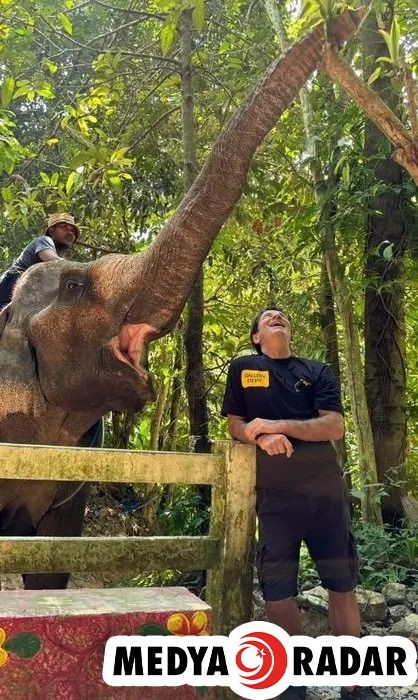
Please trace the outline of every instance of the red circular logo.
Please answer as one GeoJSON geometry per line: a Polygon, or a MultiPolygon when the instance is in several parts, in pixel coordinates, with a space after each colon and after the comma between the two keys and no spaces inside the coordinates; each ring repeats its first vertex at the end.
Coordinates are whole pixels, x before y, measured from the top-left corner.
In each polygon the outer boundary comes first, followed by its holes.
{"type": "Polygon", "coordinates": [[[242,684],[253,689],[266,689],[272,687],[281,679],[285,672],[287,665],[287,653],[282,643],[274,635],[264,632],[257,632],[242,636],[241,640],[240,647],[236,655],[236,665],[240,672],[241,680],[242,684]]]}

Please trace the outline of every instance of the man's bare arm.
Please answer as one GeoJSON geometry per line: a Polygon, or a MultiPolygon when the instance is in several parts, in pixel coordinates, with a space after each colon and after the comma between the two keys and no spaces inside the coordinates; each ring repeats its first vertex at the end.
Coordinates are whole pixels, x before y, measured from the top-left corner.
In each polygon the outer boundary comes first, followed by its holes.
{"type": "Polygon", "coordinates": [[[244,418],[228,414],[228,426],[230,434],[234,439],[244,443],[257,445],[269,455],[284,454],[290,458],[294,451],[292,444],[284,434],[270,434],[261,435],[255,439],[248,439],[246,432],[247,424],[244,418]]]}
{"type": "Polygon", "coordinates": [[[289,436],[308,441],[339,440],[344,436],[344,419],[341,413],[334,411],[327,411],[319,410],[319,417],[305,420],[287,420],[279,421],[281,427],[280,431],[289,436]]]}
{"type": "Polygon", "coordinates": [[[61,258],[52,250],[50,249],[45,249],[43,250],[42,250],[38,253],[37,254],[41,261],[47,261],[59,259],[61,258]]]}
{"type": "Polygon", "coordinates": [[[257,418],[246,425],[245,432],[246,440],[249,442],[255,439],[259,434],[274,434],[281,433],[290,437],[296,438],[307,441],[312,441],[337,440],[342,438],[344,434],[344,418],[339,412],[333,411],[319,410],[319,416],[314,418],[303,420],[269,420],[257,418]]]}
{"type": "Polygon", "coordinates": [[[246,435],[245,430],[247,426],[247,423],[243,417],[228,414],[227,419],[229,432],[232,437],[242,443],[257,445],[256,439],[249,439],[246,435]]]}

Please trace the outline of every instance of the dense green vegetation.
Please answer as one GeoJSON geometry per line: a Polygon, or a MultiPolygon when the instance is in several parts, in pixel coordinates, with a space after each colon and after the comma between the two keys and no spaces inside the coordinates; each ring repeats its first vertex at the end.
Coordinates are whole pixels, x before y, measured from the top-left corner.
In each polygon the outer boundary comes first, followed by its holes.
{"type": "MultiPolygon", "coordinates": [[[[132,253],[146,249],[177,205],[190,178],[187,146],[202,165],[219,131],[272,60],[325,15],[339,11],[345,3],[236,0],[157,0],[124,2],[120,0],[0,0],[0,267],[4,270],[22,247],[43,230],[45,215],[58,210],[71,211],[82,225],[82,238],[71,256],[87,261],[109,251],[132,253]],[[184,16],[191,16],[191,55],[194,133],[186,134],[182,107],[185,73],[184,16]]],[[[267,303],[279,303],[289,311],[293,325],[295,354],[327,360],[340,375],[348,431],[341,453],[360,522],[359,502],[387,494],[399,505],[399,494],[412,494],[417,480],[417,446],[413,439],[407,444],[405,430],[406,417],[412,437],[417,423],[415,361],[412,235],[416,210],[416,189],[411,177],[391,161],[392,146],[339,87],[318,72],[257,153],[241,201],[215,242],[204,269],[203,366],[210,439],[226,438],[226,424],[219,414],[229,359],[249,350],[248,330],[253,314],[267,303]],[[346,333],[348,312],[357,328],[361,379],[366,390],[373,439],[363,448],[347,380],[353,368],[353,340],[346,333]],[[324,266],[324,250],[332,244],[343,274],[345,306],[336,306],[324,266]],[[364,477],[370,464],[365,447],[377,461],[378,485],[364,477]]],[[[159,398],[139,417],[114,416],[108,420],[108,445],[129,447],[188,450],[192,444],[185,387],[184,319],[173,334],[153,345],[149,354],[159,398]]],[[[407,127],[411,126],[404,87],[404,61],[416,70],[416,21],[411,0],[377,0],[359,35],[343,51],[346,60],[385,99],[407,127]]],[[[147,514],[149,528],[162,533],[193,533],[202,529],[202,511],[195,490],[175,494],[157,486],[147,514]]],[[[376,550],[396,555],[398,545],[380,528],[382,540],[376,550]]],[[[400,548],[394,570],[410,567],[412,544],[406,553],[400,548]]],[[[378,543],[366,529],[359,541],[378,543]]],[[[373,562],[374,546],[366,556],[373,562]]]]}

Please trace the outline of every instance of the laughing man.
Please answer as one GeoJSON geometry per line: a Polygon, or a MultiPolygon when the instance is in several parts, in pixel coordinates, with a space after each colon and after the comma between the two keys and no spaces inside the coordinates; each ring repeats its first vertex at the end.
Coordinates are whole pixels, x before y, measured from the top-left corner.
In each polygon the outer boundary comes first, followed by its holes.
{"type": "MultiPolygon", "coordinates": [[[[250,337],[257,354],[237,358],[231,362],[221,415],[227,416],[230,435],[237,441],[257,445],[257,511],[259,522],[259,541],[258,562],[259,578],[269,620],[286,630],[291,635],[302,634],[300,616],[295,600],[301,542],[305,542],[318,570],[323,586],[328,590],[330,625],[334,635],[360,636],[360,614],[354,591],[358,575],[357,553],[351,529],[345,488],[335,451],[330,441],[342,438],[344,431],[344,421],[338,386],[328,366],[321,362],[297,357],[291,354],[291,330],[289,318],[282,308],[272,307],[261,310],[253,322],[250,337]]],[[[374,700],[379,697],[372,688],[341,688],[341,700],[374,700]]],[[[287,700],[305,700],[306,688],[290,687],[281,697],[287,700]]]]}

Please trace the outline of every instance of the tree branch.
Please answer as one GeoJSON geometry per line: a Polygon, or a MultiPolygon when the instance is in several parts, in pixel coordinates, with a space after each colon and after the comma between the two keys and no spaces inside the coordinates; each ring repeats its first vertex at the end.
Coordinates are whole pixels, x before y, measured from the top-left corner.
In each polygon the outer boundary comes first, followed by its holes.
{"type": "Polygon", "coordinates": [[[418,185],[418,143],[414,141],[413,136],[403,125],[399,119],[392,111],[370,87],[356,75],[352,68],[342,59],[330,44],[325,44],[322,64],[322,68],[334,82],[339,83],[352,98],[389,139],[397,149],[393,155],[393,159],[408,171],[418,185]]]}
{"type": "Polygon", "coordinates": [[[166,14],[160,13],[151,13],[146,11],[140,10],[129,9],[122,7],[113,6],[100,0],[93,0],[93,3],[107,8],[116,11],[125,13],[134,14],[142,17],[145,19],[158,19],[164,21],[166,18],[166,14]]]}
{"type": "MultiPolygon", "coordinates": [[[[133,21],[120,26],[109,32],[94,37],[88,44],[84,44],[76,40],[71,36],[57,29],[44,17],[40,15],[40,17],[48,27],[52,33],[64,38],[77,47],[94,53],[103,53],[104,49],[91,46],[89,45],[98,39],[102,39],[119,31],[123,28],[136,24],[141,20],[133,20],[133,21]]],[[[130,55],[141,58],[147,58],[178,65],[177,61],[168,57],[160,55],[147,54],[140,52],[127,51],[125,50],[119,49],[114,51],[123,55],[130,55]]],[[[48,37],[43,37],[49,39],[50,43],[54,43],[48,37]]],[[[62,53],[70,49],[64,49],[61,53],[62,53]]]]}
{"type": "Polygon", "coordinates": [[[130,145],[130,149],[134,148],[139,142],[147,136],[149,132],[153,130],[156,127],[166,118],[176,111],[180,110],[180,106],[175,106],[165,112],[137,137],[134,142],[130,145]]]}

